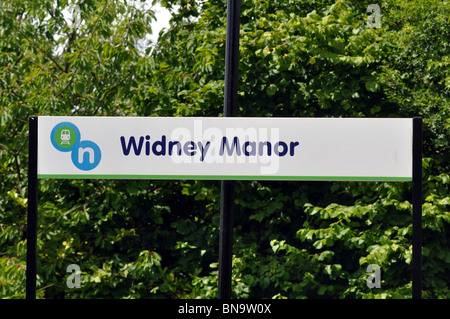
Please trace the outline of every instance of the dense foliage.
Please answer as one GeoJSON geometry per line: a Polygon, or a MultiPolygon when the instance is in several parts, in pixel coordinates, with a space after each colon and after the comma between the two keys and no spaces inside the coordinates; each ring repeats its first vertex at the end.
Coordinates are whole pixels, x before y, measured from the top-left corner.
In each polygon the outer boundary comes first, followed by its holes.
{"type": "MultiPolygon", "coordinates": [[[[63,14],[73,9],[69,0],[4,0],[0,7],[0,298],[23,298],[25,294],[28,115],[143,116],[221,116],[223,105],[226,0],[161,0],[168,9],[177,8],[169,29],[162,33],[158,42],[143,50],[138,41],[150,32],[153,11],[118,0],[78,0],[81,23],[77,24],[63,14]]],[[[286,117],[424,117],[423,289],[425,298],[449,298],[450,258],[449,132],[450,86],[450,3],[436,0],[380,0],[381,28],[370,28],[366,8],[372,1],[243,0],[241,15],[239,116],[286,117]]],[[[217,296],[217,276],[220,181],[39,180],[38,279],[38,298],[213,298],[217,296]],[[69,264],[78,264],[81,270],[81,287],[69,289],[66,284],[69,264]]],[[[303,182],[266,182],[236,182],[233,276],[233,298],[411,298],[411,183],[303,182]],[[381,266],[381,288],[369,289],[366,284],[369,264],[381,266]]]]}

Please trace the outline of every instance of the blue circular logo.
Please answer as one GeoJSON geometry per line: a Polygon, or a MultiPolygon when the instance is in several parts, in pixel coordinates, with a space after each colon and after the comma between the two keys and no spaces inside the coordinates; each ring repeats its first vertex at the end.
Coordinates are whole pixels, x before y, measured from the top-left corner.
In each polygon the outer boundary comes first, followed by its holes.
{"type": "Polygon", "coordinates": [[[73,124],[69,122],[61,122],[55,126],[52,130],[50,138],[53,146],[59,151],[64,152],[71,152],[71,159],[74,165],[80,170],[87,171],[94,169],[100,163],[101,157],[101,151],[98,145],[92,141],[86,140],[81,141],[81,135],[79,129],[73,124]]]}
{"type": "Polygon", "coordinates": [[[86,140],[80,142],[76,148],[76,149],[72,151],[71,156],[72,161],[75,166],[81,170],[86,171],[94,169],[99,163],[101,159],[101,153],[100,149],[97,144],[91,141],[86,140]]]}
{"type": "Polygon", "coordinates": [[[73,124],[69,122],[63,122],[56,125],[53,129],[51,133],[51,141],[54,147],[58,150],[64,152],[68,152],[73,150],[75,146],[79,143],[81,135],[79,129],[73,124]]]}

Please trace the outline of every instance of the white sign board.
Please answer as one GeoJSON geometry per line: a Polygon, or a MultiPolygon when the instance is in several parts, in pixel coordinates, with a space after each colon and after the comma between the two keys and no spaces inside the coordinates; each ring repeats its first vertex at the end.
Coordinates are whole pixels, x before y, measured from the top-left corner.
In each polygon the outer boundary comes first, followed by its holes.
{"type": "Polygon", "coordinates": [[[38,178],[90,178],[113,179],[172,179],[297,180],[389,181],[412,181],[412,119],[336,118],[256,118],[148,117],[46,117],[38,117],[38,178]]]}

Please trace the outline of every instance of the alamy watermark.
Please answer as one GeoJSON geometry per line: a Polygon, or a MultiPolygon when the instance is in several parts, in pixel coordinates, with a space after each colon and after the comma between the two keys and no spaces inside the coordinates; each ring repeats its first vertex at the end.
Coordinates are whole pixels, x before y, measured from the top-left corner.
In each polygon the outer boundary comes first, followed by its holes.
{"type": "MultiPolygon", "coordinates": [[[[171,134],[171,138],[178,140],[184,145],[192,140],[202,141],[206,141],[204,151],[200,152],[201,156],[192,156],[192,154],[179,152],[179,156],[172,157],[172,161],[177,164],[186,163],[223,163],[227,164],[242,163],[247,163],[260,164],[260,174],[273,174],[277,172],[279,168],[280,156],[292,156],[299,143],[291,143],[280,140],[279,128],[257,128],[253,127],[243,128],[225,128],[224,130],[217,127],[213,127],[203,128],[201,120],[196,120],[192,131],[187,128],[182,127],[174,129],[171,134]]],[[[203,149],[199,146],[199,150],[203,149]]]]}
{"type": "Polygon", "coordinates": [[[366,270],[369,273],[371,273],[368,277],[366,281],[367,287],[371,289],[376,288],[381,288],[381,269],[378,265],[374,264],[369,264],[366,270]]]}
{"type": "Polygon", "coordinates": [[[370,4],[367,8],[367,13],[373,13],[368,17],[367,22],[368,26],[371,28],[381,28],[381,9],[379,5],[377,4],[370,4]]]}
{"type": "Polygon", "coordinates": [[[75,30],[79,28],[80,27],[82,18],[81,17],[81,12],[80,8],[77,4],[73,4],[69,6],[68,12],[63,12],[65,18],[68,25],[70,29],[75,30]]]}
{"type": "Polygon", "coordinates": [[[81,286],[81,280],[80,282],[81,276],[81,272],[80,267],[76,264],[71,264],[67,266],[66,271],[67,272],[72,274],[67,277],[66,283],[67,287],[71,289],[76,288],[80,288],[81,286]]]}

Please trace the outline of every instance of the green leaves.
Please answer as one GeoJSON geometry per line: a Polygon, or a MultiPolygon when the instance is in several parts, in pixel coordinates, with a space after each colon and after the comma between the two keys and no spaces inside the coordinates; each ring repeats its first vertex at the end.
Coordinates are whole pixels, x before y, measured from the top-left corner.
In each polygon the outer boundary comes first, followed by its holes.
{"type": "MultiPolygon", "coordinates": [[[[5,298],[24,298],[27,173],[27,117],[32,115],[171,116],[221,116],[223,103],[226,7],[222,1],[161,1],[167,9],[182,4],[168,31],[161,33],[159,43],[147,45],[142,40],[149,32],[154,12],[119,1],[86,1],[79,3],[82,22],[76,29],[64,18],[70,2],[62,0],[56,7],[45,1],[27,0],[15,1],[5,0],[0,7],[0,246],[0,297],[5,298]]],[[[263,0],[242,2],[239,75],[239,116],[322,117],[409,117],[421,115],[424,119],[423,248],[424,297],[448,299],[450,199],[448,194],[449,88],[449,6],[441,1],[407,1],[389,0],[381,4],[381,28],[371,30],[366,23],[368,2],[344,1],[263,0]]],[[[39,185],[38,298],[216,298],[220,187],[218,181],[186,181],[40,180],[39,185]],[[66,289],[67,266],[74,263],[81,268],[81,288],[66,289]]],[[[236,183],[233,271],[233,298],[409,298],[411,291],[410,275],[411,253],[411,208],[409,183],[389,183],[267,182],[250,181],[236,183]],[[382,269],[382,289],[370,290],[366,284],[368,264],[378,264],[382,269]]]]}

